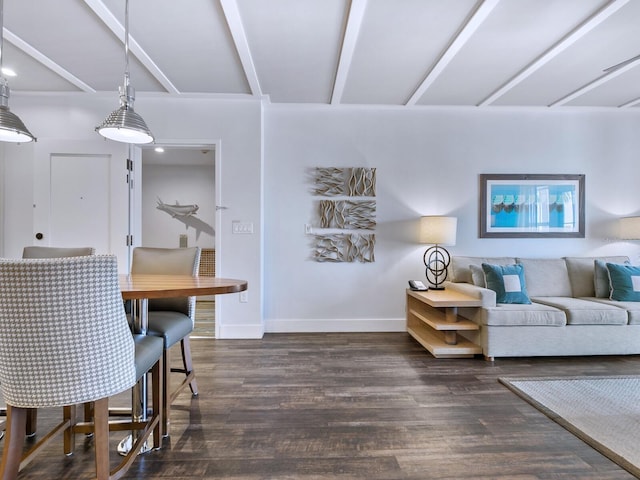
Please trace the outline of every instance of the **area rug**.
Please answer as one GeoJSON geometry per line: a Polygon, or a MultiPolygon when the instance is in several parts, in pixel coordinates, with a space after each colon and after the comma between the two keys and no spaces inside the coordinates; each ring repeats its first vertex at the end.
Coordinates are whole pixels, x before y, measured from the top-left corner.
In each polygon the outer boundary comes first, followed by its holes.
{"type": "Polygon", "coordinates": [[[586,377],[552,378],[499,378],[500,382],[585,442],[640,479],[640,376],[586,377]]]}

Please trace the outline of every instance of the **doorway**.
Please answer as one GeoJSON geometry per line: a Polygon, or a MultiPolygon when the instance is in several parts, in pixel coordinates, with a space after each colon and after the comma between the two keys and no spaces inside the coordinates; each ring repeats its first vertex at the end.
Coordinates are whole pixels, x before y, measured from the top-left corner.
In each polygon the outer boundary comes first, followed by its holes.
{"type": "MultiPolygon", "coordinates": [[[[201,247],[200,276],[216,276],[215,267],[218,250],[216,246],[216,191],[218,187],[216,171],[216,145],[155,145],[142,148],[141,163],[141,244],[148,247],[169,248],[192,247],[196,246],[201,247]]],[[[196,304],[196,319],[193,337],[215,338],[215,297],[198,297],[196,304]]]]}

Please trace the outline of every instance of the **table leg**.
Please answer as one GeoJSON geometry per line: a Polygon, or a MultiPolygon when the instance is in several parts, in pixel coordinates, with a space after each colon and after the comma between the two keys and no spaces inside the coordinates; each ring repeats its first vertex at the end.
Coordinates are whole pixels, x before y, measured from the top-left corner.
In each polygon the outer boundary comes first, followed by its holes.
{"type": "MultiPolygon", "coordinates": [[[[145,373],[138,381],[132,389],[132,411],[131,413],[133,421],[147,421],[148,417],[147,375],[145,373]]],[[[133,333],[146,335],[148,327],[148,299],[139,299],[131,301],[131,318],[133,333]]],[[[140,432],[135,429],[131,434],[124,438],[118,445],[117,449],[120,454],[124,456],[131,450],[133,444],[137,439],[140,432]]],[[[153,447],[152,437],[149,437],[140,451],[141,454],[151,451],[153,447]]]]}
{"type": "MultiPolygon", "coordinates": [[[[445,307],[445,318],[447,322],[454,323],[458,321],[457,312],[457,307],[445,307]]],[[[448,330],[444,332],[445,343],[449,345],[456,345],[458,340],[457,336],[457,332],[454,330],[448,330]]]]}

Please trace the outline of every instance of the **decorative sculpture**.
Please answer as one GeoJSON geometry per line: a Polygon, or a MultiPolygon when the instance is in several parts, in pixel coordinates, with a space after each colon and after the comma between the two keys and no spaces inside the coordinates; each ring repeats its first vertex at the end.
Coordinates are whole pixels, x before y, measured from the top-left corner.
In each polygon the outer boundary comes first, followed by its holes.
{"type": "Polygon", "coordinates": [[[185,205],[181,205],[177,202],[173,205],[167,204],[162,202],[162,200],[158,197],[158,203],[156,208],[169,214],[174,218],[178,216],[182,217],[187,216],[195,215],[199,208],[197,204],[185,205]]]}
{"type": "Polygon", "coordinates": [[[375,262],[374,254],[375,238],[375,234],[329,234],[325,235],[315,235],[315,244],[314,257],[317,262],[351,262],[358,261],[366,263],[375,262]]]}
{"type": "MultiPolygon", "coordinates": [[[[376,169],[356,167],[352,168],[316,167],[314,174],[315,189],[313,193],[318,196],[371,197],[376,197],[376,169]]],[[[375,234],[337,233],[328,233],[324,235],[315,235],[314,259],[319,262],[374,262],[375,234]]],[[[363,230],[373,230],[376,225],[376,200],[344,200],[320,200],[318,206],[319,228],[328,229],[363,230]]]]}
{"type": "Polygon", "coordinates": [[[315,173],[316,195],[327,196],[367,196],[374,197],[376,194],[375,188],[376,178],[376,168],[334,168],[336,167],[325,168],[317,167],[315,173]]]}
{"type": "Polygon", "coordinates": [[[320,222],[320,228],[327,228],[358,229],[374,229],[376,224],[375,217],[376,205],[375,201],[341,201],[323,200],[319,202],[320,222]]]}

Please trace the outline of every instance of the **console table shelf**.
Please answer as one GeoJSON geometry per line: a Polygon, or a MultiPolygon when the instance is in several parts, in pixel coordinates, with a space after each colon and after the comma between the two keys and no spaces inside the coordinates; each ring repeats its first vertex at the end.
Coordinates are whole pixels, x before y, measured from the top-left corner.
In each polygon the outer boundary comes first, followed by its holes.
{"type": "Polygon", "coordinates": [[[470,320],[457,318],[457,307],[474,307],[481,306],[481,300],[456,292],[444,290],[419,292],[407,290],[407,332],[430,352],[435,358],[449,358],[472,357],[476,354],[482,354],[481,347],[457,335],[457,331],[468,330],[478,330],[479,326],[470,320]]]}

